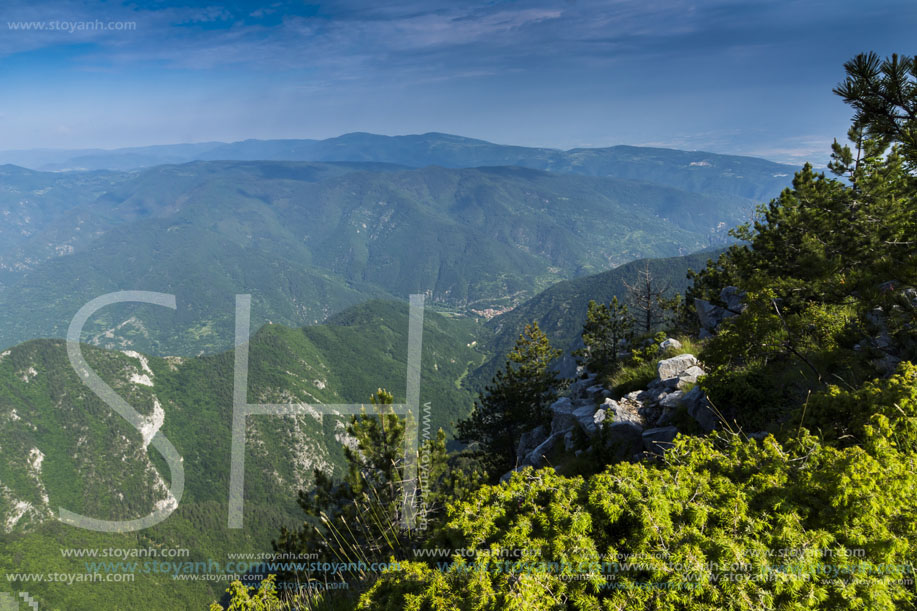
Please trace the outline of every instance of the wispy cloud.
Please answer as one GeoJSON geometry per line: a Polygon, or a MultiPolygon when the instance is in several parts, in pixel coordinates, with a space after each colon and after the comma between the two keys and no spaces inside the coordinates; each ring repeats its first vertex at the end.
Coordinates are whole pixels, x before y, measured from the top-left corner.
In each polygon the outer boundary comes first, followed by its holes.
{"type": "MultiPolygon", "coordinates": [[[[383,3],[364,0],[246,2],[108,2],[85,0],[8,0],[0,6],[0,30],[13,21],[135,21],[132,31],[3,31],[0,40],[0,68],[11,94],[0,105],[6,135],[51,140],[50,120],[76,112],[78,98],[89,117],[72,116],[73,138],[86,138],[91,125],[142,108],[149,132],[164,139],[167,126],[182,123],[177,134],[197,134],[197,127],[241,122],[230,131],[250,130],[245,136],[269,136],[285,128],[292,133],[358,129],[391,133],[425,130],[457,131],[494,140],[567,146],[624,142],[735,151],[739,148],[781,156],[803,155],[820,145],[788,141],[797,133],[824,133],[821,142],[844,130],[847,112],[839,107],[800,119],[816,105],[824,109],[842,62],[863,48],[905,52],[917,23],[917,5],[911,0],[886,0],[881,7],[848,0],[530,0],[390,0],[383,3]],[[102,104],[116,101],[119,107],[106,113],[102,104]]],[[[136,134],[144,127],[136,121],[112,131],[136,134]]],[[[222,140],[227,135],[209,131],[197,138],[222,140]]]]}
{"type": "MultiPolygon", "coordinates": [[[[14,0],[0,9],[2,21],[95,20],[136,21],[137,30],[119,35],[106,32],[11,32],[0,40],[0,55],[85,42],[91,46],[73,54],[86,65],[108,63],[117,66],[156,63],[165,67],[198,70],[246,66],[286,70],[327,65],[376,70],[380,67],[416,68],[432,58],[439,70],[454,68],[459,71],[484,63],[497,68],[503,63],[525,61],[534,67],[537,61],[568,62],[587,61],[637,53],[673,53],[683,39],[734,27],[737,17],[726,8],[736,5],[728,0],[714,0],[699,7],[686,0],[584,0],[574,3],[558,1],[441,3],[416,0],[378,4],[344,1],[325,4],[312,10],[299,3],[278,3],[262,7],[203,6],[197,7],[160,5],[156,8],[127,4],[57,1],[38,5],[14,0]]],[[[744,3],[739,14],[754,13],[753,3],[744,3]]]]}

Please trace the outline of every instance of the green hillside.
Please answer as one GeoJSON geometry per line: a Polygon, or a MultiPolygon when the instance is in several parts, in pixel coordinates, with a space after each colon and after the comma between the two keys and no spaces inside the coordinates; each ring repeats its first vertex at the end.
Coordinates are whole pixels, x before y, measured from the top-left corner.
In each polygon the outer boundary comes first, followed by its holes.
{"type": "Polygon", "coordinates": [[[47,222],[48,230],[34,235],[22,249],[31,266],[0,291],[0,346],[9,346],[36,337],[62,337],[71,317],[83,304],[102,294],[127,288],[177,294],[178,312],[128,306],[107,310],[87,328],[101,346],[119,347],[129,341],[136,348],[157,354],[194,355],[226,348],[231,340],[233,294],[253,293],[257,320],[299,326],[318,323],[337,311],[366,299],[426,293],[432,302],[451,308],[481,309],[514,305],[558,281],[604,270],[640,257],[679,255],[726,241],[725,229],[746,219],[753,201],[724,195],[704,195],[636,182],[557,174],[518,168],[447,169],[432,167],[410,171],[376,164],[323,164],[280,162],[197,162],[189,165],[156,167],[125,180],[96,199],[47,222]],[[48,244],[69,243],[74,251],[55,256],[48,244]]]}
{"type": "MultiPolygon", "coordinates": [[[[311,486],[313,467],[340,475],[344,418],[312,416],[251,418],[248,426],[244,530],[232,532],[226,528],[229,482],[233,363],[232,352],[197,358],[154,357],[83,347],[89,365],[151,423],[158,422],[183,459],[185,487],[179,508],[165,522],[135,534],[101,534],[66,526],[53,519],[59,506],[80,514],[111,520],[134,518],[149,513],[154,504],[168,499],[163,478],[169,478],[169,468],[155,451],[147,451],[142,435],[82,385],[68,363],[64,342],[37,339],[0,354],[0,573],[86,572],[85,561],[61,556],[64,548],[188,548],[191,561],[227,561],[226,553],[265,552],[282,525],[297,524],[299,514],[290,491],[311,486]]],[[[249,400],[253,402],[368,403],[369,395],[382,385],[404,400],[407,351],[407,305],[376,300],[347,310],[321,326],[297,329],[270,324],[253,335],[250,351],[249,400]]],[[[472,396],[459,384],[468,369],[480,363],[484,355],[470,347],[479,329],[473,319],[445,316],[426,311],[423,340],[421,402],[429,402],[431,427],[451,429],[451,423],[468,412],[472,396]]],[[[28,590],[55,608],[71,610],[108,608],[135,609],[173,609],[200,606],[219,595],[226,582],[174,582],[169,575],[136,574],[136,581],[108,592],[91,584],[29,584],[28,590]]]]}
{"type": "MultiPolygon", "coordinates": [[[[743,243],[730,246],[693,275],[677,322],[663,328],[664,335],[618,356],[628,325],[617,308],[592,308],[583,338],[591,371],[571,384],[557,379],[550,366],[559,355],[538,325],[528,326],[460,430],[470,445],[460,454],[437,457],[443,475],[427,487],[448,497],[434,529],[381,548],[387,557],[402,560],[397,569],[366,577],[357,571],[347,576],[354,592],[319,608],[534,610],[583,609],[758,610],[911,610],[917,608],[917,523],[917,248],[917,57],[863,53],[845,63],[846,77],[833,91],[855,110],[847,145],[834,141],[828,175],[807,164],[793,176],[793,186],[761,209],[755,221],[734,230],[743,243]],[[471,473],[491,466],[488,485],[468,485],[471,473]],[[688,330],[676,343],[662,338],[688,330]]],[[[582,293],[570,282],[533,300],[518,316],[541,314],[544,325],[562,333],[577,309],[556,310],[582,293]]],[[[325,523],[341,524],[365,504],[358,486],[316,506],[332,515],[325,523]]],[[[279,609],[295,609],[307,596],[279,601],[266,589],[258,594],[279,609]]],[[[367,555],[380,552],[370,545],[389,532],[377,527],[360,538],[367,555]]],[[[367,485],[397,484],[409,471],[396,469],[367,485]]],[[[611,282],[608,276],[588,297],[605,302],[611,282]]],[[[679,263],[658,260],[652,268],[665,278],[679,263]]],[[[330,552],[350,549],[350,540],[326,538],[330,552]]],[[[248,592],[240,589],[233,602],[242,603],[248,592]]],[[[377,502],[391,516],[398,510],[377,502]]]]}
{"type": "Polygon", "coordinates": [[[131,179],[131,174],[110,172],[61,173],[39,172],[4,164],[0,169],[0,259],[0,289],[47,257],[65,255],[72,251],[80,233],[73,230],[77,226],[71,222],[65,235],[58,235],[53,231],[55,222],[76,210],[89,205],[103,194],[131,179]]]}

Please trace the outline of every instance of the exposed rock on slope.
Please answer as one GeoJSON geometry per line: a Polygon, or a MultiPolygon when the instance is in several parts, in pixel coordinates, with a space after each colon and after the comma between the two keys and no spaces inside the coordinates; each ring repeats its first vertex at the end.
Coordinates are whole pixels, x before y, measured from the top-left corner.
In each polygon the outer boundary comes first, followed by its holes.
{"type": "Polygon", "coordinates": [[[695,298],[694,303],[701,329],[701,338],[708,337],[716,333],[716,329],[725,319],[742,313],[746,307],[743,301],[745,293],[734,286],[728,286],[723,288],[720,294],[720,300],[725,306],[717,305],[705,300],[695,298]]]}
{"type": "MultiPolygon", "coordinates": [[[[619,460],[638,459],[646,452],[661,453],[680,431],[672,420],[676,412],[683,409],[705,433],[717,427],[718,420],[701,388],[694,385],[705,373],[694,355],[682,354],[657,361],[657,376],[646,389],[632,392],[617,400],[612,398],[612,391],[599,384],[595,374],[589,373],[571,385],[568,394],[550,406],[552,418],[550,429],[540,426],[523,434],[517,447],[517,469],[527,466],[539,467],[545,465],[545,456],[561,446],[568,452],[582,453],[582,448],[577,449],[576,438],[584,436],[593,445],[600,443],[611,450],[619,460]]],[[[660,344],[660,352],[681,347],[677,340],[668,339],[660,344]]]]}

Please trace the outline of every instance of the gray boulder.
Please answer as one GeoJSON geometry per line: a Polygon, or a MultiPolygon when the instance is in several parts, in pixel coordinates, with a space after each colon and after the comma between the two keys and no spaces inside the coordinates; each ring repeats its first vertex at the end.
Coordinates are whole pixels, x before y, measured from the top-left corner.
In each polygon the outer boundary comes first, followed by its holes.
{"type": "Polygon", "coordinates": [[[678,377],[671,377],[663,379],[655,378],[647,387],[646,392],[651,394],[666,393],[671,392],[677,389],[678,377]]]}
{"type": "Polygon", "coordinates": [[[675,389],[674,383],[671,388],[658,388],[649,389],[640,393],[638,396],[638,401],[646,406],[655,407],[672,391],[675,389]]]}
{"type": "Polygon", "coordinates": [[[678,389],[682,389],[688,384],[692,384],[696,383],[699,377],[705,375],[705,371],[698,366],[692,366],[678,376],[678,380],[676,385],[678,389]]]}
{"type": "Polygon", "coordinates": [[[544,426],[539,426],[534,429],[524,432],[520,437],[516,452],[517,457],[522,458],[529,454],[535,448],[548,438],[548,432],[544,426]]]}
{"type": "Polygon", "coordinates": [[[700,387],[695,387],[682,397],[682,404],[686,406],[689,415],[698,423],[702,430],[709,432],[715,429],[720,420],[713,411],[707,398],[700,387]]]}
{"type": "Polygon", "coordinates": [[[709,332],[713,332],[723,319],[724,315],[724,309],[705,300],[695,298],[694,303],[695,308],[701,328],[709,332]]]}
{"type": "Polygon", "coordinates": [[[539,467],[543,465],[544,461],[544,456],[552,451],[558,441],[560,441],[570,431],[564,431],[557,433],[552,433],[548,438],[529,453],[521,462],[521,466],[525,466],[529,465],[535,467],[539,467]]]}
{"type": "Polygon", "coordinates": [[[603,385],[599,384],[586,388],[585,393],[586,397],[598,400],[603,399],[611,394],[603,385]]]}
{"type": "Polygon", "coordinates": [[[737,314],[743,312],[747,306],[744,304],[743,300],[746,293],[734,286],[728,286],[723,288],[720,294],[720,298],[726,305],[726,309],[731,312],[737,314]]]}
{"type": "Polygon", "coordinates": [[[617,423],[629,422],[642,427],[643,420],[639,413],[639,404],[625,400],[619,402],[609,398],[603,403],[604,420],[607,426],[617,423]]]}
{"type": "Polygon", "coordinates": [[[660,406],[667,409],[675,409],[681,404],[684,393],[680,390],[666,395],[659,403],[660,406]]]}
{"type": "Polygon", "coordinates": [[[657,378],[648,385],[647,389],[638,393],[636,397],[637,401],[648,405],[655,406],[668,394],[677,390],[678,378],[673,377],[661,380],[657,378]]]}
{"type": "Polygon", "coordinates": [[[552,432],[558,432],[571,430],[576,424],[576,418],[573,416],[574,406],[571,400],[567,397],[563,397],[551,405],[550,409],[552,417],[551,428],[552,432]]]}
{"type": "Polygon", "coordinates": [[[577,379],[570,384],[569,389],[569,397],[578,397],[582,396],[587,388],[596,384],[596,375],[591,373],[585,378],[577,379]]]}
{"type": "Polygon", "coordinates": [[[708,337],[714,333],[723,320],[741,313],[747,306],[741,301],[745,294],[734,287],[725,287],[720,296],[723,301],[728,304],[728,309],[695,297],[694,304],[701,330],[701,339],[708,337]]]}
{"type": "Polygon", "coordinates": [[[678,429],[673,426],[664,426],[645,430],[642,434],[642,441],[644,450],[658,454],[662,454],[667,446],[672,442],[678,433],[678,429]]]}
{"type": "Polygon", "coordinates": [[[695,356],[690,354],[684,354],[659,361],[657,365],[657,372],[660,380],[664,380],[678,377],[692,367],[696,366],[698,362],[695,356]]]}
{"type": "Polygon", "coordinates": [[[673,350],[678,350],[682,348],[682,343],[676,339],[672,338],[668,338],[659,344],[660,350],[665,351],[672,349],[673,350]]]}
{"type": "Polygon", "coordinates": [[[548,407],[552,411],[565,411],[568,409],[572,409],[572,400],[568,397],[560,397],[548,407]]]}
{"type": "Polygon", "coordinates": [[[573,431],[568,431],[564,436],[564,448],[566,452],[570,452],[574,450],[575,445],[573,431]]]}
{"type": "Polygon", "coordinates": [[[667,394],[659,403],[658,411],[648,418],[649,422],[653,423],[653,426],[658,427],[669,426],[676,411],[682,403],[684,393],[680,390],[667,394]]]}
{"type": "Polygon", "coordinates": [[[597,410],[594,405],[587,405],[574,410],[573,415],[582,430],[591,437],[597,434],[601,424],[605,419],[605,411],[601,409],[597,410]]]}

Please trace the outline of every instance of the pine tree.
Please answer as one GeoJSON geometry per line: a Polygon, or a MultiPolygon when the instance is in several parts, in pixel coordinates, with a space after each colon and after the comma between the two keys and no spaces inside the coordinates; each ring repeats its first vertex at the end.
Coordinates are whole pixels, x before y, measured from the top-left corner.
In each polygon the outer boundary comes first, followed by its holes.
{"type": "Polygon", "coordinates": [[[583,328],[582,337],[585,347],[575,353],[590,370],[602,374],[614,373],[618,366],[617,354],[621,343],[631,337],[633,329],[633,320],[626,305],[621,305],[615,295],[610,304],[598,304],[594,301],[589,301],[586,321],[583,328]]]}
{"type": "Polygon", "coordinates": [[[550,367],[551,363],[561,355],[562,351],[552,348],[547,337],[540,329],[537,323],[527,325],[509,354],[504,368],[498,372],[478,400],[470,417],[459,423],[459,432],[464,441],[478,441],[487,456],[487,465],[493,469],[492,473],[502,473],[514,466],[516,443],[524,430],[549,423],[548,407],[556,398],[564,383],[550,367]]]}
{"type": "MultiPolygon", "coordinates": [[[[287,554],[317,553],[322,560],[333,561],[345,558],[366,563],[387,561],[390,557],[402,558],[422,540],[420,529],[405,530],[401,522],[405,489],[404,437],[407,423],[391,409],[394,396],[382,388],[369,397],[375,413],[354,415],[346,431],[354,440],[344,448],[348,469],[342,481],[336,482],[333,477],[319,470],[314,470],[315,484],[309,491],[300,491],[298,501],[307,518],[300,528],[293,530],[283,528],[280,537],[273,544],[275,551],[287,554]]],[[[461,499],[479,484],[478,478],[461,470],[448,468],[444,432],[440,430],[436,438],[425,442],[419,450],[416,488],[419,494],[420,521],[429,528],[428,522],[441,520],[446,499],[461,499]]],[[[282,575],[284,580],[302,580],[310,575],[282,575]]],[[[367,576],[361,573],[356,575],[338,575],[342,580],[346,577],[362,579],[367,576]]],[[[312,575],[324,580],[328,575],[312,575]]]]}
{"type": "Polygon", "coordinates": [[[894,142],[900,143],[911,164],[917,165],[917,57],[901,56],[895,54],[883,61],[873,52],[858,55],[844,65],[847,76],[833,91],[855,110],[853,121],[854,128],[864,130],[869,137],[887,144],[894,142]]]}

